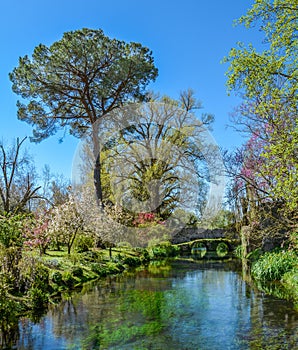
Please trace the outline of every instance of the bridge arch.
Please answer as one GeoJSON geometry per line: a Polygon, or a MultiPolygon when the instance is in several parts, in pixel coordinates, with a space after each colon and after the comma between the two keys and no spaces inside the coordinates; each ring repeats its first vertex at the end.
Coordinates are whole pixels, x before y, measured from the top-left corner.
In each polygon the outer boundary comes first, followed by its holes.
{"type": "Polygon", "coordinates": [[[204,242],[197,242],[199,241],[195,242],[191,245],[191,254],[196,256],[202,258],[206,255],[208,249],[207,248],[206,244],[202,243],[204,242]]]}
{"type": "Polygon", "coordinates": [[[177,244],[180,246],[181,252],[183,255],[187,254],[195,257],[196,258],[224,258],[230,256],[234,250],[237,245],[239,245],[239,240],[233,239],[218,238],[214,239],[206,238],[200,238],[195,240],[177,244]]]}

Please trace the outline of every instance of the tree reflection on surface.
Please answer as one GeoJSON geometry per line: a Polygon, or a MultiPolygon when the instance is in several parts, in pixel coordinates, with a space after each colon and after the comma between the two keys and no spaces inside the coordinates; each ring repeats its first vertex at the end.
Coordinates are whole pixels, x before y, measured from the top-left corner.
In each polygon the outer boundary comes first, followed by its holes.
{"type": "Polygon", "coordinates": [[[220,262],[214,263],[202,262],[194,264],[177,264],[170,266],[154,266],[149,269],[125,276],[110,277],[95,284],[86,286],[83,294],[74,294],[56,306],[52,306],[46,316],[36,325],[25,318],[20,323],[18,349],[172,349],[298,349],[298,314],[294,311],[291,303],[270,297],[258,292],[242,280],[238,272],[232,267],[220,262]]]}

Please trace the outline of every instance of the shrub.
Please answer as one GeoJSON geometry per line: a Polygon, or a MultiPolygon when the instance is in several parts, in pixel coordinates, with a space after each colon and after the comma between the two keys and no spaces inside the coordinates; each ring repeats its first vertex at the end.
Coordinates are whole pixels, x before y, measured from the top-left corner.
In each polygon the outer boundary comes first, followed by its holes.
{"type": "Polygon", "coordinates": [[[171,243],[169,242],[163,242],[159,244],[150,248],[149,251],[151,253],[150,255],[154,258],[158,258],[156,259],[168,257],[173,257],[179,254],[180,250],[181,249],[177,246],[171,245],[171,243]]]}
{"type": "Polygon", "coordinates": [[[142,251],[142,258],[141,256],[142,263],[145,263],[150,261],[150,255],[148,251],[149,250],[144,249],[146,250],[142,251]]]}
{"type": "Polygon", "coordinates": [[[45,308],[48,302],[48,297],[44,291],[36,287],[32,287],[27,294],[29,298],[30,306],[33,309],[37,310],[41,311],[40,310],[45,308]]]}
{"type": "Polygon", "coordinates": [[[283,280],[282,281],[283,283],[288,285],[292,288],[294,289],[298,296],[298,265],[297,268],[292,270],[288,272],[283,276],[283,280]]]}
{"type": "Polygon", "coordinates": [[[247,259],[248,259],[253,262],[254,261],[259,260],[261,256],[263,253],[261,248],[258,248],[252,251],[247,255],[247,259]]]}
{"type": "Polygon", "coordinates": [[[47,267],[39,262],[39,261],[32,257],[24,257],[18,265],[19,271],[18,287],[22,292],[26,292],[33,287],[35,287],[45,291],[48,289],[49,283],[49,271],[47,267]]]}
{"type": "Polygon", "coordinates": [[[271,252],[266,253],[260,257],[260,259],[255,262],[252,267],[251,271],[254,278],[258,280],[265,281],[269,281],[280,280],[284,274],[292,269],[297,263],[297,254],[291,251],[282,251],[278,252],[271,252]]]}
{"type": "Polygon", "coordinates": [[[120,273],[121,272],[125,269],[123,265],[119,263],[111,262],[111,261],[104,265],[103,265],[99,263],[93,263],[90,265],[92,272],[96,273],[99,277],[106,277],[107,275],[120,273]]]}
{"type": "Polygon", "coordinates": [[[19,310],[19,306],[18,303],[11,299],[8,295],[8,288],[6,284],[3,284],[2,278],[1,277],[0,286],[0,320],[2,328],[6,326],[9,327],[10,323],[14,323],[17,322],[17,314],[19,310]]]}
{"type": "Polygon", "coordinates": [[[94,241],[92,237],[85,235],[79,235],[76,239],[75,244],[75,248],[77,252],[81,253],[89,251],[94,245],[94,241]]]}
{"type": "Polygon", "coordinates": [[[23,240],[22,235],[22,231],[24,224],[25,216],[23,215],[17,215],[13,216],[8,214],[7,216],[0,216],[0,243],[6,248],[13,246],[22,246],[23,240]]]}
{"type": "Polygon", "coordinates": [[[121,272],[118,266],[118,264],[112,262],[108,262],[106,266],[106,267],[108,274],[116,274],[120,272],[121,272]]]}
{"type": "Polygon", "coordinates": [[[293,300],[295,300],[297,311],[298,309],[298,262],[296,267],[297,268],[295,268],[288,272],[283,275],[282,281],[281,281],[284,286],[289,290],[293,297],[293,300]]]}
{"type": "Polygon", "coordinates": [[[57,284],[60,285],[63,283],[62,276],[62,275],[59,271],[55,271],[52,275],[51,278],[52,282],[57,284]]]}
{"type": "Polygon", "coordinates": [[[21,247],[15,246],[13,246],[6,248],[0,245],[0,255],[1,267],[4,274],[13,276],[15,279],[19,279],[19,270],[18,266],[19,264],[22,260],[22,251],[21,247]]]}
{"type": "Polygon", "coordinates": [[[141,265],[141,259],[138,257],[130,257],[129,256],[122,258],[123,265],[124,264],[125,264],[131,267],[136,267],[141,265]]]}
{"type": "Polygon", "coordinates": [[[82,252],[81,257],[83,261],[92,262],[98,262],[102,260],[102,252],[94,251],[87,251],[83,253],[82,252]]]}
{"type": "Polygon", "coordinates": [[[97,263],[93,263],[89,266],[91,266],[91,270],[95,273],[99,275],[99,276],[103,276],[102,271],[103,273],[103,269],[101,264],[97,263]]]}
{"type": "Polygon", "coordinates": [[[83,269],[81,267],[75,266],[73,268],[72,266],[71,272],[72,276],[80,278],[82,278],[84,274],[83,273],[83,269]]]}
{"type": "Polygon", "coordinates": [[[37,264],[36,268],[34,272],[34,280],[33,285],[38,288],[42,290],[46,290],[48,285],[49,285],[49,272],[48,268],[41,264],[37,264]]]}
{"type": "Polygon", "coordinates": [[[62,274],[62,279],[66,286],[70,288],[71,288],[75,285],[76,281],[75,279],[69,271],[67,271],[62,274]]]}

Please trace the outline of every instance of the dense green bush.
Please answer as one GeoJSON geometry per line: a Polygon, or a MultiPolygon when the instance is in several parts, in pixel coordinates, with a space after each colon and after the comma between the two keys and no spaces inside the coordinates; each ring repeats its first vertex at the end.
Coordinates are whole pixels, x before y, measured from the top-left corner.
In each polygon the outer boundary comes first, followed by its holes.
{"type": "Polygon", "coordinates": [[[169,257],[173,257],[179,254],[180,250],[181,249],[177,246],[172,245],[170,242],[163,242],[155,246],[150,247],[149,249],[149,253],[151,257],[157,259],[169,257]]]}
{"type": "Polygon", "coordinates": [[[72,266],[71,272],[72,276],[76,277],[81,278],[84,276],[83,270],[82,268],[78,266],[74,266],[73,268],[72,266]]]}
{"type": "Polygon", "coordinates": [[[9,292],[8,287],[3,281],[1,277],[0,282],[0,319],[1,325],[8,325],[11,323],[15,323],[17,320],[17,314],[19,311],[20,307],[18,303],[14,300],[10,299],[8,293],[9,292]]]}
{"type": "Polygon", "coordinates": [[[258,248],[254,250],[249,253],[248,253],[246,258],[250,260],[252,262],[259,260],[263,253],[262,249],[260,248],[258,248]]]}
{"type": "Polygon", "coordinates": [[[292,251],[281,251],[279,252],[270,252],[266,253],[260,257],[260,259],[255,262],[252,266],[251,272],[254,278],[258,280],[264,281],[268,281],[281,280],[283,275],[287,272],[291,270],[297,263],[297,255],[292,251]]]}
{"type": "Polygon", "coordinates": [[[92,272],[93,272],[97,274],[99,276],[106,276],[107,272],[106,271],[102,266],[100,263],[93,263],[90,265],[92,272]]]}
{"type": "Polygon", "coordinates": [[[49,272],[48,268],[40,263],[38,263],[35,268],[34,273],[34,279],[33,286],[41,290],[47,290],[49,283],[49,272]]]}
{"type": "Polygon", "coordinates": [[[120,268],[118,263],[110,262],[109,261],[106,265],[107,273],[110,274],[116,274],[122,271],[122,268],[120,268]]]}
{"type": "Polygon", "coordinates": [[[18,284],[18,288],[21,292],[25,293],[34,287],[39,289],[43,291],[47,291],[49,286],[49,269],[43,264],[39,261],[32,257],[24,257],[18,265],[19,273],[18,284]]]}
{"type": "Polygon", "coordinates": [[[71,273],[72,272],[66,271],[62,274],[62,279],[66,286],[70,288],[73,288],[76,283],[76,280],[71,273]]]}
{"type": "Polygon", "coordinates": [[[298,312],[298,262],[296,266],[296,267],[290,271],[284,274],[282,278],[282,283],[287,289],[291,293],[292,297],[292,298],[295,302],[296,308],[298,312]]]}
{"type": "Polygon", "coordinates": [[[58,285],[61,285],[63,282],[62,278],[62,274],[58,271],[56,271],[52,274],[51,278],[52,282],[58,285]]]}
{"type": "Polygon", "coordinates": [[[102,256],[102,252],[98,251],[87,251],[82,253],[81,252],[81,257],[80,261],[85,262],[98,262],[102,261],[103,257],[102,256]]]}
{"type": "Polygon", "coordinates": [[[94,245],[94,241],[92,237],[85,235],[78,235],[75,241],[75,250],[80,253],[86,252],[90,250],[94,245]]]}
{"type": "Polygon", "coordinates": [[[140,258],[139,257],[127,256],[122,258],[122,263],[129,266],[130,267],[135,267],[140,266],[142,262],[140,258]]]}
{"type": "Polygon", "coordinates": [[[11,215],[7,215],[5,216],[0,216],[0,244],[2,245],[6,248],[13,246],[22,246],[23,241],[22,232],[24,224],[25,216],[23,215],[17,215],[13,216],[11,215]]]}
{"type": "Polygon", "coordinates": [[[19,269],[18,265],[22,260],[22,248],[17,246],[13,246],[6,248],[0,245],[0,255],[1,267],[1,271],[7,276],[11,275],[14,279],[19,279],[19,269]]]}
{"type": "Polygon", "coordinates": [[[44,309],[47,305],[48,301],[48,297],[46,293],[41,289],[37,287],[32,287],[29,291],[27,296],[29,297],[29,303],[30,307],[34,310],[38,310],[40,311],[44,309]]]}
{"type": "Polygon", "coordinates": [[[146,263],[150,261],[150,255],[147,249],[142,251],[142,255],[141,257],[142,263],[146,263]]]}

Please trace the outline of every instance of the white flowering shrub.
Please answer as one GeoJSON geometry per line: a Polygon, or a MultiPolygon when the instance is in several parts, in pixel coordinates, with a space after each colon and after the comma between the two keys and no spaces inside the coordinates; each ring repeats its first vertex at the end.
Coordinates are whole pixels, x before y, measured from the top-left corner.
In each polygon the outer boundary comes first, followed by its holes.
{"type": "Polygon", "coordinates": [[[48,227],[48,229],[53,241],[54,241],[67,246],[69,255],[76,239],[79,235],[83,235],[93,238],[94,246],[98,246],[101,242],[109,246],[124,240],[125,230],[125,226],[121,225],[117,220],[122,218],[124,214],[122,213],[121,209],[116,207],[103,209],[96,203],[94,191],[91,187],[85,187],[79,191],[73,192],[69,197],[68,201],[61,205],[55,207],[52,211],[52,217],[48,227]]]}

